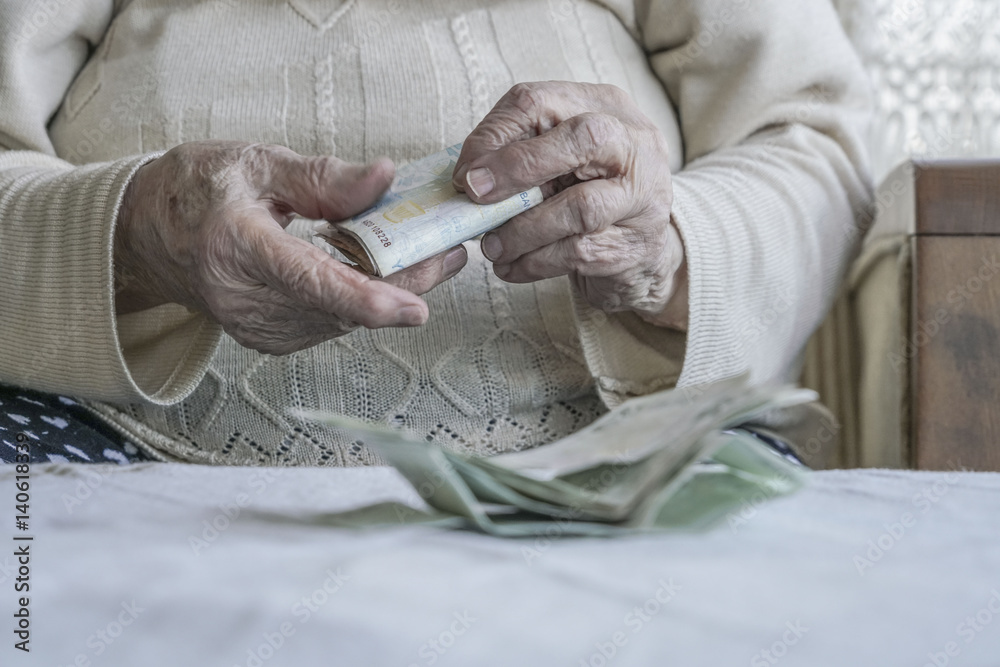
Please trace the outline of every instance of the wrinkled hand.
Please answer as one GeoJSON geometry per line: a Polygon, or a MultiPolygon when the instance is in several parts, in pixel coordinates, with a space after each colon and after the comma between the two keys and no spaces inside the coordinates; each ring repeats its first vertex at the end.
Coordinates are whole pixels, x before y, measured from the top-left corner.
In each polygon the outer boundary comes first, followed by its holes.
{"type": "Polygon", "coordinates": [[[121,314],[172,302],[209,314],[240,344],[270,354],[287,354],[344,334],[356,327],[418,326],[428,318],[427,304],[417,296],[457,273],[468,259],[463,247],[455,248],[380,281],[342,263],[319,248],[283,231],[297,213],[309,219],[342,220],[371,206],[391,183],[395,167],[386,159],[365,167],[326,157],[304,157],[280,146],[213,141],[182,144],[141,168],[133,178],[120,211],[115,234],[116,308],[121,314]]]}
{"type": "Polygon", "coordinates": [[[656,325],[687,329],[687,285],[683,243],[671,219],[672,191],[666,139],[624,91],[613,86],[560,82],[517,84],[498,103],[466,140],[455,171],[454,186],[479,203],[493,203],[535,186],[541,186],[546,199],[542,204],[521,214],[482,238],[483,255],[494,262],[495,275],[510,282],[529,282],[566,274],[590,304],[607,312],[631,310],[656,325]]]}

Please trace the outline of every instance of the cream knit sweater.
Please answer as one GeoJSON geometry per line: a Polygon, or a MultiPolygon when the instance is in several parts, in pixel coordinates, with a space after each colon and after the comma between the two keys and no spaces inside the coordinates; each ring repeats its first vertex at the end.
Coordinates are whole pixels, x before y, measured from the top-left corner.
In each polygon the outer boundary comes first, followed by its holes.
{"type": "MultiPolygon", "coordinates": [[[[377,460],[362,444],[288,414],[290,408],[327,409],[369,420],[396,423],[460,449],[492,453],[544,443],[579,428],[622,399],[673,385],[703,382],[749,370],[756,382],[792,377],[803,345],[824,314],[856,244],[855,212],[865,208],[871,194],[862,138],[868,113],[867,84],[828,0],[246,0],[4,0],[0,13],[0,381],[81,397],[127,436],[169,458],[225,464],[369,464],[377,460]],[[305,154],[330,154],[356,162],[386,155],[405,162],[461,141],[512,83],[548,79],[606,82],[627,90],[665,133],[673,150],[674,216],[685,242],[690,276],[690,330],[686,336],[646,324],[631,314],[604,315],[574,297],[565,278],[517,286],[498,281],[474,243],[464,272],[427,295],[432,319],[419,330],[360,331],[288,357],[269,357],[240,347],[205,316],[171,305],[116,318],[112,285],[112,231],[123,191],[135,169],[180,142],[217,138],[279,143],[305,154]]],[[[289,231],[308,236],[310,223],[297,221],[289,231]]]]}

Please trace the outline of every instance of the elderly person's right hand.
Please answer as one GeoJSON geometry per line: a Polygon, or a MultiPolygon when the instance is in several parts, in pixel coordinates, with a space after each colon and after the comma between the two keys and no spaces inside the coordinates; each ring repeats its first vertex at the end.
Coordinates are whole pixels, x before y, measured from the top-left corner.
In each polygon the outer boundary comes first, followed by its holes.
{"type": "Polygon", "coordinates": [[[390,185],[395,167],[385,158],[365,167],[329,157],[304,157],[281,146],[215,141],[184,143],[142,167],[133,178],[118,216],[114,250],[117,313],[123,314],[171,302],[210,314],[240,344],[269,354],[287,354],[344,334],[357,327],[418,326],[428,319],[427,304],[417,296],[456,274],[467,262],[467,253],[461,245],[382,280],[370,278],[316,247],[284,231],[296,213],[311,219],[341,220],[369,208],[390,185]]]}

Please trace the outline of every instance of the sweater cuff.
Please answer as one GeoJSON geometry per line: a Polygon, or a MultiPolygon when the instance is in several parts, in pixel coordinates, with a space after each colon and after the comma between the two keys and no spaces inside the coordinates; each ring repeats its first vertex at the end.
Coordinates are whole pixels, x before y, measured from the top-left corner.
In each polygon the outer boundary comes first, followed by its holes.
{"type": "Polygon", "coordinates": [[[194,390],[203,376],[221,336],[221,328],[206,317],[172,304],[118,318],[115,313],[113,269],[114,226],[125,189],[137,170],[160,154],[74,168],[62,161],[38,154],[8,152],[0,156],[0,282],[4,286],[0,296],[0,335],[6,347],[0,361],[0,377],[6,382],[35,389],[113,402],[146,401],[163,405],[178,402],[194,390]]]}
{"type": "MultiPolygon", "coordinates": [[[[672,217],[683,239],[688,270],[689,299],[688,343],[678,386],[688,386],[702,384],[740,375],[748,370],[746,337],[739,334],[732,325],[733,293],[727,282],[734,271],[733,263],[739,259],[729,246],[730,240],[718,231],[719,221],[744,219],[748,214],[732,204],[730,199],[722,197],[713,198],[697,185],[689,183],[683,172],[674,176],[672,217]]],[[[753,286],[743,286],[751,291],[753,286]]]]}
{"type": "Polygon", "coordinates": [[[572,289],[572,301],[582,348],[599,395],[607,407],[612,408],[633,397],[645,395],[675,386],[680,376],[687,340],[685,332],[658,327],[648,323],[632,312],[606,313],[590,305],[577,290],[572,289]]]}

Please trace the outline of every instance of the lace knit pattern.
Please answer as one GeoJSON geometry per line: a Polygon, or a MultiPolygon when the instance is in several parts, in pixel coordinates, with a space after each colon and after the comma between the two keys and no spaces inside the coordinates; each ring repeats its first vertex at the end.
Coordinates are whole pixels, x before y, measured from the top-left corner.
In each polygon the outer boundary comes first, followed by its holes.
{"type": "MultiPolygon", "coordinates": [[[[380,462],[372,451],[340,431],[294,417],[293,410],[324,410],[372,422],[390,423],[459,451],[492,454],[543,444],[583,427],[603,412],[575,334],[565,281],[556,279],[540,286],[506,284],[496,278],[474,241],[469,243],[470,264],[454,279],[426,295],[432,316],[428,324],[418,329],[361,330],[287,357],[265,356],[243,348],[230,338],[224,338],[207,377],[190,397],[175,406],[161,407],[137,402],[122,409],[98,403],[89,404],[129,436],[171,458],[226,465],[368,465],[380,462]]],[[[292,231],[305,237],[311,224],[299,220],[292,231]]]]}
{"type": "MultiPolygon", "coordinates": [[[[177,405],[87,403],[102,417],[156,455],[190,461],[237,465],[365,465],[379,463],[373,452],[341,432],[293,416],[295,410],[325,410],[371,422],[391,423],[460,451],[492,454],[542,444],[571,433],[595,419],[604,409],[594,389],[575,328],[568,285],[563,278],[539,286],[506,284],[495,277],[473,241],[468,244],[470,263],[458,277],[426,296],[432,315],[428,325],[417,330],[358,331],[303,352],[278,359],[246,350],[225,336],[208,373],[195,392],[177,405]]],[[[489,10],[486,3],[464,3],[468,11],[457,13],[445,2],[435,18],[419,20],[399,3],[288,3],[305,22],[300,44],[280,44],[273,67],[257,63],[267,81],[272,71],[277,85],[265,85],[259,105],[275,110],[274,116],[241,107],[247,100],[208,98],[174,106],[169,97],[162,108],[144,109],[137,120],[142,151],[165,149],[176,143],[207,138],[255,139],[286,144],[303,153],[330,154],[361,162],[385,153],[401,159],[415,158],[462,139],[510,86],[525,56],[516,50],[517,36],[496,27],[512,18],[510,5],[489,10]],[[420,96],[438,95],[437,112],[399,120],[409,90],[420,96]],[[383,53],[389,44],[401,44],[409,66],[392,72],[383,66],[402,55],[383,53]],[[336,7],[325,17],[320,6],[336,7]]],[[[599,30],[624,32],[613,16],[570,4],[554,7],[551,15],[571,49],[588,48],[587,20],[599,30]]],[[[68,137],[81,112],[102,113],[109,100],[74,90],[74,98],[89,98],[57,121],[53,134],[68,137]]],[[[196,75],[201,66],[235,71],[252,56],[208,54],[190,66],[196,75]]],[[[554,78],[600,78],[589,57],[554,78]]],[[[309,238],[311,222],[298,220],[288,231],[309,238]]],[[[123,151],[117,142],[106,142],[95,150],[123,151]]],[[[236,8],[216,3],[214,19],[236,8]]],[[[77,86],[99,86],[100,72],[77,86]]],[[[190,96],[177,91],[176,100],[190,96]]]]}
{"type": "MultiPolygon", "coordinates": [[[[651,0],[260,0],[78,0],[57,13],[46,3],[0,2],[0,307],[1,382],[81,398],[130,440],[163,457],[222,464],[371,464],[377,460],[363,445],[289,414],[291,409],[328,410],[373,422],[394,423],[460,450],[492,454],[544,443],[579,429],[608,406],[676,384],[695,384],[747,372],[756,383],[787,379],[850,259],[856,211],[866,210],[870,189],[861,134],[869,111],[864,78],[828,0],[651,0]],[[402,163],[461,141],[515,82],[546,80],[610,83],[627,92],[666,139],[674,194],[671,217],[684,239],[690,286],[690,330],[686,335],[649,325],[633,313],[607,314],[586,304],[562,279],[514,287],[496,279],[472,242],[468,268],[427,296],[432,319],[418,330],[361,331],[280,359],[240,348],[207,317],[173,304],[121,316],[114,313],[113,232],[121,198],[136,169],[181,142],[211,139],[277,143],[303,154],[332,155],[356,163],[387,155],[402,163]]],[[[298,221],[291,233],[309,236],[309,221],[298,221]]]]}

